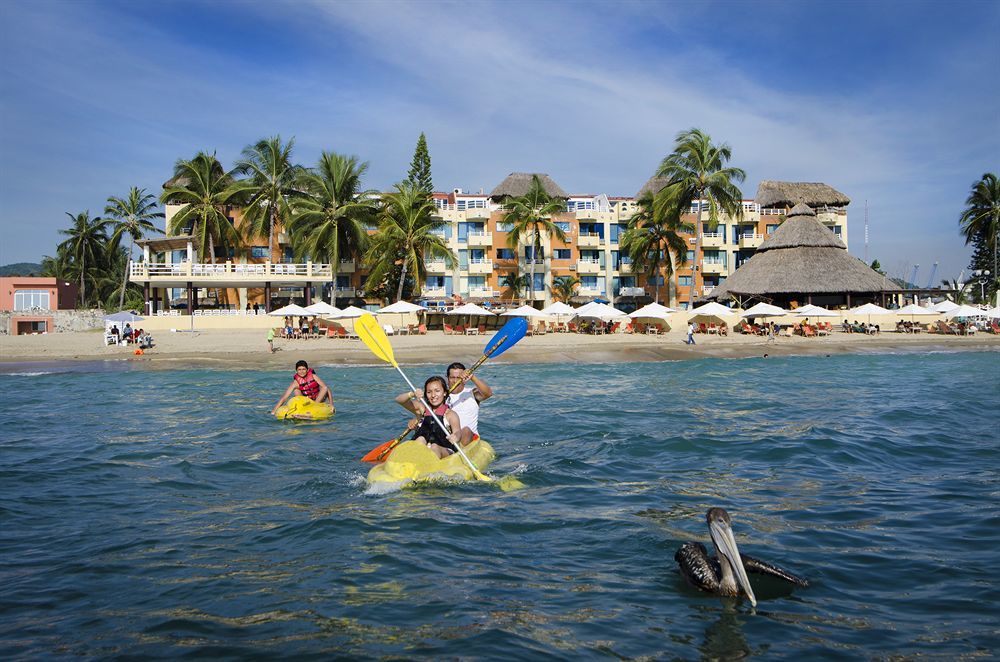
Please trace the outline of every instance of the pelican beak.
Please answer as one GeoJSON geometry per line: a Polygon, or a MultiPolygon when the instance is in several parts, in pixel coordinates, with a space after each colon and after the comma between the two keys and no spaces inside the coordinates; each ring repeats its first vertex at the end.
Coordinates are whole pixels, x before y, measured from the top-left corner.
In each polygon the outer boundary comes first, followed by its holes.
{"type": "Polygon", "coordinates": [[[724,522],[715,520],[710,523],[710,534],[720,553],[725,556],[733,570],[737,580],[751,602],[752,606],[756,606],[756,599],[752,589],[737,546],[731,527],[724,522]]]}

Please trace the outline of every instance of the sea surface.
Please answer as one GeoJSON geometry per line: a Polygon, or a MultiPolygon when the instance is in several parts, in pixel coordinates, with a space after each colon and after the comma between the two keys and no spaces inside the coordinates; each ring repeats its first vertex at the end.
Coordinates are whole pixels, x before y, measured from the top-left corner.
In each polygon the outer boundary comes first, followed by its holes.
{"type": "MultiPolygon", "coordinates": [[[[338,413],[330,422],[277,422],[268,412],[291,379],[290,370],[149,370],[127,363],[6,365],[0,375],[0,658],[388,658],[569,660],[629,658],[682,659],[996,659],[1000,651],[1000,353],[957,353],[771,358],[601,365],[487,365],[481,372],[497,392],[482,408],[481,431],[500,454],[488,471],[494,477],[516,476],[526,487],[506,492],[491,484],[432,485],[379,493],[368,488],[360,455],[404,429],[406,417],[391,398],[407,388],[391,367],[319,366],[319,374],[335,388],[338,413]],[[806,589],[752,576],[759,604],[701,593],[681,580],[672,556],[685,540],[709,541],[704,512],[715,505],[729,510],[740,550],[810,579],[806,589]]],[[[407,366],[411,379],[419,382],[443,366],[407,366]]]]}

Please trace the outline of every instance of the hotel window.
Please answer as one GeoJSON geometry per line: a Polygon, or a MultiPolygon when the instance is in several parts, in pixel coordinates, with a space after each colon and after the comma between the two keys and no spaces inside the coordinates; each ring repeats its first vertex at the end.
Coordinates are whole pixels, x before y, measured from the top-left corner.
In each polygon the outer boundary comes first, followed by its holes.
{"type": "Polygon", "coordinates": [[[567,260],[571,259],[571,249],[553,249],[553,259],[558,260],[567,260]]]}
{"type": "Polygon", "coordinates": [[[687,253],[687,263],[690,264],[694,262],[694,251],[692,250],[688,250],[687,253]]]}
{"type": "Polygon", "coordinates": [[[598,277],[596,276],[581,276],[581,288],[588,290],[597,290],[599,286],[598,277]]]}
{"type": "Polygon", "coordinates": [[[678,287],[689,287],[691,284],[691,276],[688,275],[684,276],[678,276],[678,287]]]}
{"type": "Polygon", "coordinates": [[[562,221],[558,221],[553,224],[565,233],[569,233],[571,230],[571,226],[570,222],[562,221]]]}
{"type": "Polygon", "coordinates": [[[831,228],[837,237],[840,237],[842,232],[842,227],[838,225],[836,225],[831,228]]]}
{"type": "Polygon", "coordinates": [[[50,292],[47,290],[17,290],[14,294],[14,310],[19,311],[37,309],[50,310],[50,292]]]}
{"type": "Polygon", "coordinates": [[[498,232],[510,232],[513,228],[513,224],[508,222],[497,222],[496,227],[498,232]]]}
{"type": "Polygon", "coordinates": [[[251,258],[268,258],[268,246],[252,246],[251,249],[251,258]]]}
{"type": "Polygon", "coordinates": [[[497,248],[496,251],[496,256],[497,260],[512,260],[516,259],[516,255],[514,249],[504,248],[497,248]]]}
{"type": "Polygon", "coordinates": [[[766,225],[766,233],[769,235],[776,231],[776,229],[780,226],[777,224],[770,224],[766,225]]]}
{"type": "Polygon", "coordinates": [[[485,289],[486,283],[486,276],[470,276],[468,279],[468,284],[470,289],[485,289]]]}
{"type": "Polygon", "coordinates": [[[337,288],[341,290],[350,289],[351,285],[351,275],[338,275],[336,280],[337,288]]]}

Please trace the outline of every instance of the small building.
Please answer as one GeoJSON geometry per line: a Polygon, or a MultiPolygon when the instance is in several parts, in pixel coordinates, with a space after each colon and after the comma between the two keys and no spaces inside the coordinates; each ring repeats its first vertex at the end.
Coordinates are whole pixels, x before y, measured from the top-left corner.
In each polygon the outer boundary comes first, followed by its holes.
{"type": "Polygon", "coordinates": [[[23,276],[0,277],[0,311],[15,313],[10,317],[9,335],[19,335],[37,333],[46,333],[54,331],[53,317],[50,311],[75,309],[79,284],[67,282],[58,278],[23,276]]]}

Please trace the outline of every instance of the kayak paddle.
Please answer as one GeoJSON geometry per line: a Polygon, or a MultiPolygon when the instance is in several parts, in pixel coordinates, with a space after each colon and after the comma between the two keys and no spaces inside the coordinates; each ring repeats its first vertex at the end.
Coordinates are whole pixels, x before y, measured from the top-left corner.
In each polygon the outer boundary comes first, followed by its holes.
{"type": "MultiPolygon", "coordinates": [[[[359,337],[375,356],[395,367],[413,392],[417,392],[416,388],[401,369],[395,359],[392,348],[387,336],[374,317],[369,312],[358,318],[355,324],[355,331],[359,337]]],[[[455,444],[456,449],[479,481],[493,482],[490,478],[482,474],[461,448],[461,444],[455,444]]],[[[444,425],[422,396],[419,401],[443,431],[448,434],[444,425]]]]}
{"type": "MultiPolygon", "coordinates": [[[[514,345],[527,334],[527,321],[523,318],[516,317],[511,319],[493,335],[484,348],[482,357],[467,371],[471,375],[488,359],[498,356],[514,345]]],[[[383,461],[390,451],[403,440],[410,430],[408,429],[396,438],[381,444],[367,453],[361,461],[377,463],[383,461]]],[[[460,381],[450,388],[448,395],[454,393],[464,382],[460,381]]]]}

